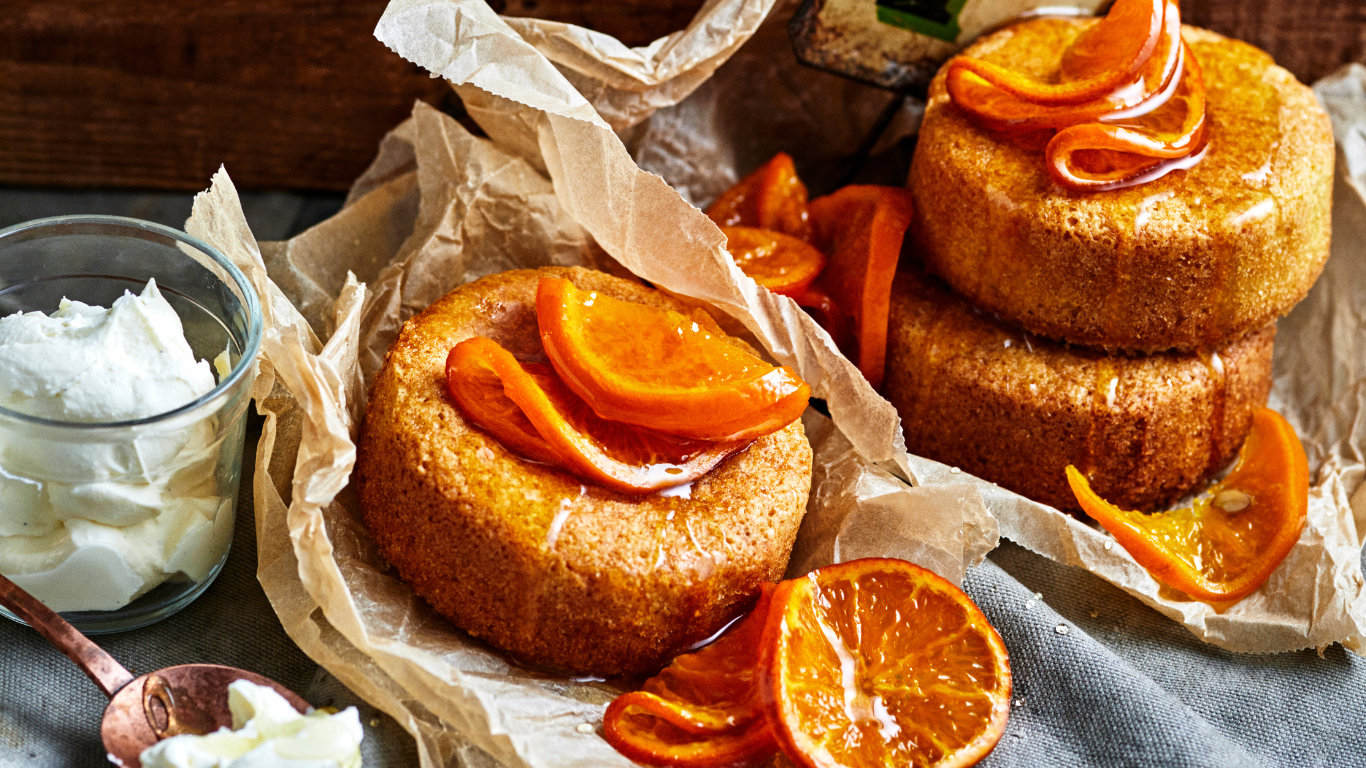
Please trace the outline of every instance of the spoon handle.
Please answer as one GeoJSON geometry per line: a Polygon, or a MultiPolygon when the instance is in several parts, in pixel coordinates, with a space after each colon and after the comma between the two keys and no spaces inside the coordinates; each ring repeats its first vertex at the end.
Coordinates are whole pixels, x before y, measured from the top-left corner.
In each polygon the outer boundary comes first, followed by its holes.
{"type": "Polygon", "coordinates": [[[36,630],[51,644],[78,665],[101,689],[109,698],[134,679],[133,675],[106,652],[91,641],[55,612],[4,576],[0,574],[0,603],[36,630]]]}

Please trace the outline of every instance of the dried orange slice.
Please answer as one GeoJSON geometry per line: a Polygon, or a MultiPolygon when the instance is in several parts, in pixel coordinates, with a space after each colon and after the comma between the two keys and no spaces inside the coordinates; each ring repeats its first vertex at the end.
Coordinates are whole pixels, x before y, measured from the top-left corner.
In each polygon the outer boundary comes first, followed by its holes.
{"type": "Polygon", "coordinates": [[[770,607],[773,584],[765,584],[757,606],[714,642],[696,652],[680,655],[658,675],[647,680],[642,690],[620,696],[608,707],[604,717],[604,736],[613,747],[632,760],[651,765],[708,767],[756,765],[778,751],[764,714],[756,677],[761,636],[770,607]]]}
{"type": "Polygon", "coordinates": [[[810,227],[808,221],[808,191],[798,176],[792,158],[781,151],[763,165],[738,182],[718,198],[705,212],[720,226],[744,226],[777,231],[804,240],[810,240],[810,227]]]}
{"type": "Polygon", "coordinates": [[[876,390],[880,387],[884,373],[890,293],[905,233],[911,222],[912,198],[907,189],[866,185],[851,185],[811,202],[811,213],[814,241],[827,255],[829,262],[819,281],[824,290],[853,322],[857,346],[856,365],[876,390]]]}
{"type": "Polygon", "coordinates": [[[447,389],[467,416],[509,448],[531,459],[562,467],[594,483],[628,493],[645,493],[693,481],[744,446],[744,442],[714,442],[692,441],[602,419],[562,383],[549,365],[523,364],[494,341],[479,336],[458,343],[448,354],[446,370],[447,389]]]}
{"type": "Polygon", "coordinates": [[[1107,15],[1080,35],[1063,55],[1062,63],[1065,79],[1057,83],[1039,81],[999,65],[971,57],[959,56],[949,62],[949,76],[957,70],[969,72],[1018,99],[1044,105],[1074,105],[1101,98],[1128,82],[1151,58],[1163,34],[1166,0],[1116,0],[1107,15]]]}
{"type": "Polygon", "coordinates": [[[788,368],[773,366],[683,314],[579,290],[568,280],[543,278],[538,285],[537,316],[545,351],[565,384],[583,399],[601,417],[695,440],[748,441],[776,431],[798,418],[807,405],[810,388],[788,368]]]}
{"type": "Polygon", "coordinates": [[[795,296],[807,289],[825,267],[827,259],[821,252],[803,240],[776,231],[742,226],[722,226],[722,231],[728,238],[727,247],[740,270],[773,293],[795,296]]]}
{"type": "Polygon", "coordinates": [[[1220,602],[1240,600],[1262,585],[1299,539],[1307,518],[1308,470],[1305,452],[1292,427],[1277,412],[1263,408],[1254,413],[1252,431],[1241,449],[1235,469],[1192,507],[1149,515],[1120,509],[1095,495],[1085,477],[1072,466],[1067,466],[1067,479],[1083,510],[1102,525],[1158,581],[1201,601],[1220,602]]]}
{"type": "Polygon", "coordinates": [[[871,768],[885,766],[969,766],[992,750],[1003,732],[1008,716],[1012,680],[1006,647],[983,614],[961,590],[931,572],[902,560],[871,558],[830,566],[777,586],[764,635],[760,682],[775,738],[790,759],[808,768],[871,768]]]}

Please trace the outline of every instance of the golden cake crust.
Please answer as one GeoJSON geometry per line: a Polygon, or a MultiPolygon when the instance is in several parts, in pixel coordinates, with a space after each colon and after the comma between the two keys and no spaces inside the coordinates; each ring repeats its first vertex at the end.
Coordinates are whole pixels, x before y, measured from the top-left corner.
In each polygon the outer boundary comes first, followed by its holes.
{"type": "MultiPolygon", "coordinates": [[[[1143,185],[1105,192],[1068,191],[1052,183],[1041,155],[1050,133],[1008,135],[976,127],[946,94],[943,69],[933,81],[909,181],[916,205],[911,237],[927,268],[978,306],[1040,335],[1088,346],[1141,351],[1218,347],[1277,318],[1301,300],[1319,274],[1328,255],[1334,146],[1329,120],[1309,90],[1257,48],[1201,29],[1185,26],[1182,33],[1203,66],[1211,141],[1208,155],[1194,167],[1143,185]]],[[[1048,19],[1014,25],[974,44],[965,53],[1044,76],[1042,51],[1054,52],[1066,46],[1087,21],[1048,19]]]]}
{"type": "Polygon", "coordinates": [[[444,389],[444,364],[450,347],[469,337],[489,336],[522,358],[543,358],[535,317],[535,288],[541,276],[565,277],[581,289],[675,310],[681,306],[656,291],[620,278],[578,268],[507,271],[458,288],[406,323],[374,383],[359,441],[356,474],[366,524],[384,556],[418,595],[457,625],[526,662],[575,672],[610,676],[648,672],[688,646],[711,635],[754,601],[762,582],[781,579],[810,492],[811,452],[799,421],[735,454],[691,486],[691,498],[622,494],[585,483],[563,471],[521,459],[465,420],[444,389]]]}
{"type": "Polygon", "coordinates": [[[1082,470],[1102,497],[1126,509],[1150,510],[1177,499],[1228,465],[1250,429],[1252,411],[1265,404],[1270,388],[1274,324],[1268,325],[1212,353],[1167,353],[1130,357],[1071,347],[1027,334],[979,312],[917,269],[904,269],[895,279],[891,298],[887,378],[883,393],[899,412],[909,451],[962,469],[1037,501],[1068,510],[1080,509],[1065,480],[1064,469],[1070,462],[1082,470]]]}

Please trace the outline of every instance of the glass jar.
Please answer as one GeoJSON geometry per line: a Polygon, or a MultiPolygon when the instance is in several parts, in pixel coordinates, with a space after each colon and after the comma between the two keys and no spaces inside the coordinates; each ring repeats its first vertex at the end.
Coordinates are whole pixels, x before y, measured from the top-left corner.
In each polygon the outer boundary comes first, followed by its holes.
{"type": "Polygon", "coordinates": [[[0,572],[59,612],[79,630],[94,634],[142,627],[181,610],[206,589],[223,567],[232,540],[247,409],[263,327],[257,297],[243,274],[211,246],[184,233],[150,222],[111,216],[67,216],[27,222],[0,231],[0,318],[18,312],[54,313],[63,298],[108,308],[127,291],[138,295],[151,278],[179,318],[196,360],[217,361],[216,386],[195,400],[147,418],[109,423],[57,421],[0,407],[0,572]]]}

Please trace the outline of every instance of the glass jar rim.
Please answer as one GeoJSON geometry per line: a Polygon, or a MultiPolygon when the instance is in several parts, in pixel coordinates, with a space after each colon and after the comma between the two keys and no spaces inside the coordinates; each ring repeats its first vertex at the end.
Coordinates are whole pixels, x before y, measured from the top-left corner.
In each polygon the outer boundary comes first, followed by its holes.
{"type": "Polygon", "coordinates": [[[247,336],[237,363],[226,377],[207,393],[174,409],[138,419],[112,422],[70,422],[39,417],[0,406],[0,418],[7,418],[48,428],[78,430],[120,429],[153,424],[189,413],[216,399],[239,382],[256,362],[263,335],[263,317],[256,291],[241,271],[215,247],[187,233],[158,223],[134,218],[109,215],[88,214],[84,215],[68,215],[31,220],[0,229],[0,242],[10,236],[27,230],[69,224],[108,224],[154,233],[188,245],[207,255],[233,279],[241,293],[247,316],[247,336]]]}

